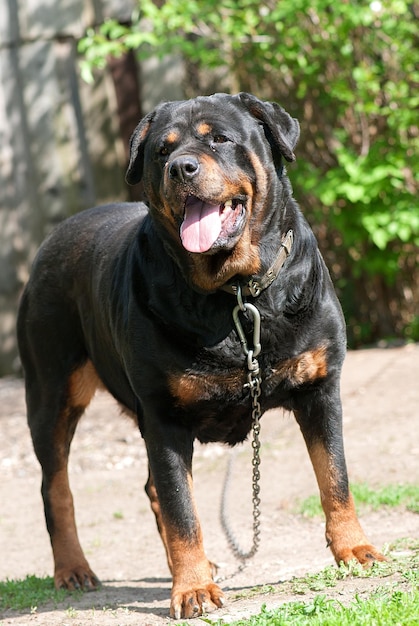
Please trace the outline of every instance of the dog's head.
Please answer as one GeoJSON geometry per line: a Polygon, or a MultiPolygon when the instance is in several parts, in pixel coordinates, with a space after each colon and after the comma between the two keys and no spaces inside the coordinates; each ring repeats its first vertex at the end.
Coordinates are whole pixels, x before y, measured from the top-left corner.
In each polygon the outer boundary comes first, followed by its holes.
{"type": "Polygon", "coordinates": [[[264,102],[249,94],[242,93],[235,96],[221,94],[184,101],[163,103],[141,121],[131,137],[131,155],[126,177],[128,183],[135,184],[142,179],[151,214],[165,230],[176,255],[182,257],[182,266],[188,265],[191,280],[199,288],[209,292],[217,289],[235,275],[249,276],[256,273],[260,268],[259,242],[271,212],[278,208],[280,188],[279,179],[283,158],[291,162],[295,159],[293,151],[299,135],[299,123],[276,104],[264,102]]]}

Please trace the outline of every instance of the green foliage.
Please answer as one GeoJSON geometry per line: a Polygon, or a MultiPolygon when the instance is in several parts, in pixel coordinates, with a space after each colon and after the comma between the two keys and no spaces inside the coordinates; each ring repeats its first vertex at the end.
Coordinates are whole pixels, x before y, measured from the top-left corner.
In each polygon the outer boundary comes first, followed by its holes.
{"type": "MultiPolygon", "coordinates": [[[[284,624],[297,624],[338,626],[347,624],[351,626],[377,624],[381,626],[416,624],[419,587],[419,540],[411,538],[401,538],[390,546],[390,562],[374,563],[372,567],[364,569],[359,563],[353,562],[347,565],[329,566],[318,572],[275,585],[264,585],[236,595],[235,599],[257,597],[284,593],[287,597],[291,593],[310,597],[312,593],[321,591],[325,595],[318,595],[304,602],[289,602],[274,610],[268,610],[262,605],[260,614],[252,617],[234,622],[237,626],[274,626],[284,624]],[[361,599],[357,594],[349,606],[343,606],[340,602],[327,596],[328,591],[333,588],[333,598],[338,595],[339,586],[344,580],[353,579],[368,578],[372,581],[386,578],[386,586],[375,586],[369,596],[361,599]]],[[[0,581],[0,612],[10,610],[23,611],[30,608],[31,613],[36,613],[38,607],[53,602],[68,620],[77,617],[77,610],[71,606],[64,608],[62,603],[68,596],[68,591],[55,591],[52,578],[39,578],[35,576],[29,576],[23,580],[0,581]]],[[[217,626],[223,626],[224,621],[201,616],[200,621],[217,626]]],[[[72,600],[82,596],[82,592],[73,592],[71,596],[72,600]]],[[[108,606],[103,606],[103,611],[111,610],[108,606]]]]}
{"type": "Polygon", "coordinates": [[[383,0],[365,3],[360,1],[331,3],[324,0],[268,0],[262,3],[258,0],[165,0],[159,8],[150,0],[142,0],[130,27],[109,20],[97,29],[90,29],[80,44],[83,77],[92,81],[94,68],[104,68],[108,55],[118,55],[129,49],[136,49],[140,57],[179,53],[200,69],[223,68],[230,90],[246,90],[279,102],[302,122],[302,136],[298,150],[299,164],[290,174],[297,194],[315,230],[333,273],[348,320],[357,319],[360,327],[353,332],[359,341],[371,340],[389,332],[400,333],[405,329],[409,339],[419,339],[419,325],[414,320],[414,293],[402,308],[396,306],[415,282],[417,267],[414,260],[419,245],[418,162],[419,134],[417,126],[419,67],[417,5],[406,0],[383,0]],[[360,303],[367,301],[366,310],[381,298],[391,314],[378,307],[374,319],[368,319],[360,303]]]}
{"type": "MultiPolygon", "coordinates": [[[[297,594],[304,595],[313,591],[317,592],[336,587],[340,581],[350,578],[385,578],[397,572],[403,572],[407,571],[407,561],[405,558],[402,563],[396,561],[384,562],[375,562],[370,568],[365,568],[358,562],[354,560],[347,564],[341,563],[339,567],[332,566],[328,566],[319,572],[313,574],[309,574],[304,577],[292,580],[292,591],[297,594]]],[[[410,563],[417,563],[416,557],[412,556],[409,560],[410,563]]]]}
{"type": "MultiPolygon", "coordinates": [[[[311,601],[286,603],[277,609],[269,610],[263,604],[260,614],[247,619],[243,619],[228,623],[232,626],[287,626],[291,624],[297,626],[366,626],[374,625],[385,626],[402,625],[407,626],[417,624],[417,608],[419,601],[419,590],[409,592],[384,590],[366,600],[356,596],[354,601],[348,606],[322,595],[315,596],[311,601]]],[[[208,620],[204,620],[215,626],[223,626],[227,622],[208,620]]]]}
{"type": "Polygon", "coordinates": [[[383,506],[395,507],[404,505],[409,510],[413,512],[419,512],[419,486],[412,484],[389,485],[376,489],[371,488],[365,483],[355,484],[351,487],[354,497],[356,503],[370,507],[375,510],[383,506]]]}
{"type": "Polygon", "coordinates": [[[403,551],[400,557],[396,552],[390,554],[390,562],[374,563],[372,567],[366,568],[355,562],[337,567],[329,566],[318,572],[299,578],[292,579],[289,584],[281,583],[273,588],[276,603],[282,590],[288,596],[290,592],[302,595],[308,595],[309,600],[283,603],[279,608],[269,610],[263,604],[258,615],[235,621],[214,620],[210,618],[200,619],[213,626],[223,626],[227,623],[237,626],[284,626],[288,624],[306,626],[368,626],[372,624],[377,626],[412,625],[417,623],[417,609],[419,598],[418,576],[419,572],[419,545],[417,539],[405,538],[397,541],[390,549],[403,551]],[[386,579],[384,584],[379,584],[368,593],[361,596],[355,592],[353,599],[342,604],[337,598],[343,581],[361,579],[386,579]],[[310,598],[313,592],[323,592],[310,598]]]}
{"type": "MultiPolygon", "coordinates": [[[[409,510],[416,513],[419,513],[419,486],[406,484],[384,486],[376,489],[372,488],[365,483],[353,483],[350,487],[357,508],[368,508],[376,510],[384,506],[393,507],[404,506],[409,510]]],[[[312,495],[299,504],[299,512],[306,517],[313,517],[318,515],[322,515],[322,510],[319,497],[312,495]]]]}
{"type": "Polygon", "coordinates": [[[17,610],[30,609],[35,612],[38,606],[52,600],[57,603],[63,600],[67,595],[66,590],[55,590],[52,577],[39,578],[33,575],[21,580],[12,580],[0,581],[0,610],[12,609],[17,610]]]}

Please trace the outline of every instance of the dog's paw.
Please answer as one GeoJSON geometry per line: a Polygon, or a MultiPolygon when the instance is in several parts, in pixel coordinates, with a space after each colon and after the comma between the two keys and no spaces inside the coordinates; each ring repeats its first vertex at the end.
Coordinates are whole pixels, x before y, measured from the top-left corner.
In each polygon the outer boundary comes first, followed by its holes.
{"type": "Polygon", "coordinates": [[[214,583],[210,583],[204,586],[192,589],[187,589],[173,588],[171,598],[170,616],[175,619],[192,618],[211,612],[224,605],[224,595],[219,586],[214,583]]]}
{"type": "Polygon", "coordinates": [[[70,591],[80,590],[87,591],[95,591],[101,584],[99,580],[87,564],[82,566],[64,567],[59,568],[55,571],[54,580],[54,584],[57,589],[66,589],[70,591]]]}
{"type": "Polygon", "coordinates": [[[367,567],[371,566],[375,561],[387,561],[388,559],[373,546],[368,544],[364,545],[361,545],[351,548],[340,550],[335,554],[335,558],[338,564],[342,562],[347,563],[354,560],[367,567]]]}

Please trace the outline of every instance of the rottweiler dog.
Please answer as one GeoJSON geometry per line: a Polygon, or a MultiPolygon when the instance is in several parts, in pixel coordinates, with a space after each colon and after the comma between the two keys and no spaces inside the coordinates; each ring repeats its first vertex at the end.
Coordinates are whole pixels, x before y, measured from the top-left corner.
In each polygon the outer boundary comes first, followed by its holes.
{"type": "Polygon", "coordinates": [[[176,619],[196,616],[224,604],[223,592],[213,579],[212,566],[205,553],[192,490],[192,461],[194,441],[233,444],[244,441],[252,427],[250,365],[253,355],[254,321],[245,303],[255,306],[260,317],[260,353],[257,357],[261,412],[280,406],[293,412],[302,432],[313,465],[326,518],[326,539],[337,562],[357,559],[362,565],[384,558],[363,534],[349,490],[342,438],[340,374],[346,346],[345,323],[330,278],[312,232],[294,199],[283,161],[295,161],[294,149],[299,136],[299,123],[277,105],[244,93],[236,95],[221,94],[184,101],[162,103],[141,121],[133,133],[126,182],[133,184],[143,181],[146,203],[117,203],[81,212],[60,224],[40,248],[21,301],[18,319],[18,342],[25,376],[28,417],[34,448],[43,470],[42,493],[55,564],[56,587],[94,589],[100,583],[87,562],[78,539],[67,471],[69,449],[78,422],[98,387],[105,387],[138,423],[148,452],[149,474],[146,486],[173,578],[170,613],[176,619]],[[238,305],[242,338],[231,314],[238,305]]]}

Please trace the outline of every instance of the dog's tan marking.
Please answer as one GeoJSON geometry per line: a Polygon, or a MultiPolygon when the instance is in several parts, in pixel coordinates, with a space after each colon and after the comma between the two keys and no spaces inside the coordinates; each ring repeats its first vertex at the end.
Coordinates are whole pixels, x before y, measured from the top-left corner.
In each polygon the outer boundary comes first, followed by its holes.
{"type": "MultiPolygon", "coordinates": [[[[180,374],[170,374],[169,379],[169,388],[178,405],[184,407],[192,405],[201,401],[211,400],[217,397],[222,397],[236,393],[238,388],[242,388],[246,381],[245,368],[227,371],[222,375],[208,373],[204,375],[197,375],[189,372],[180,374]]],[[[277,365],[265,379],[263,375],[263,382],[266,381],[270,387],[278,385],[285,381],[297,386],[323,378],[327,375],[326,347],[322,346],[315,350],[305,352],[295,357],[286,360],[277,365]]]]}
{"type": "Polygon", "coordinates": [[[196,191],[199,196],[214,204],[221,203],[240,194],[248,194],[252,195],[252,188],[247,179],[239,169],[237,172],[237,178],[230,180],[221,166],[213,156],[204,154],[199,155],[200,171],[195,181],[196,191]]]}
{"type": "Polygon", "coordinates": [[[188,486],[196,520],[193,537],[185,537],[176,526],[172,525],[163,519],[164,533],[167,544],[168,560],[171,567],[173,582],[171,597],[170,615],[177,619],[194,617],[221,607],[224,601],[224,595],[220,588],[213,580],[214,565],[207,558],[204,550],[202,532],[196,511],[193,493],[192,476],[188,473],[188,486]]]}
{"type": "MultiPolygon", "coordinates": [[[[196,254],[191,255],[192,262],[191,273],[192,279],[194,284],[205,291],[210,291],[219,288],[236,275],[246,276],[250,276],[259,272],[261,266],[258,243],[253,240],[253,234],[249,216],[243,232],[238,242],[230,252],[223,254],[211,256],[196,254]]],[[[225,186],[226,196],[232,198],[242,192],[244,185],[235,185],[231,184],[225,186]]],[[[248,202],[247,209],[251,215],[252,196],[250,182],[247,190],[248,202]]]]}
{"type": "Polygon", "coordinates": [[[205,291],[212,291],[222,286],[236,275],[248,276],[258,273],[260,266],[260,259],[258,246],[252,243],[249,228],[246,227],[243,235],[230,254],[222,254],[212,257],[197,254],[193,255],[191,271],[192,282],[199,288],[205,291]]]}
{"type": "MultiPolygon", "coordinates": [[[[248,157],[251,162],[256,175],[257,190],[264,196],[266,195],[268,183],[268,177],[267,173],[266,168],[256,153],[252,151],[247,152],[248,157]]],[[[266,208],[271,209],[271,206],[266,208]]]]}
{"type": "MultiPolygon", "coordinates": [[[[264,187],[266,183],[266,176],[263,172],[263,166],[257,162],[257,157],[254,157],[254,165],[258,170],[256,174],[258,179],[256,185],[241,171],[237,171],[237,177],[233,180],[226,179],[222,171],[218,166],[212,168],[207,178],[208,184],[208,192],[221,183],[221,202],[242,195],[246,196],[246,203],[247,221],[240,239],[231,251],[213,257],[196,254],[191,255],[192,261],[191,275],[194,284],[205,291],[218,289],[235,275],[250,276],[259,272],[261,266],[259,248],[260,229],[257,222],[262,220],[263,216],[254,214],[255,208],[258,204],[264,205],[264,187]]],[[[205,157],[208,161],[213,159],[205,157]]]]}
{"type": "Polygon", "coordinates": [[[54,581],[57,588],[75,589],[77,586],[89,588],[95,588],[98,584],[98,580],[93,572],[84,556],[78,537],[75,523],[74,506],[68,480],[67,469],[63,468],[56,473],[51,481],[48,494],[53,525],[51,532],[51,540],[54,557],[55,568],[54,581]]]}
{"type": "Polygon", "coordinates": [[[103,386],[95,369],[93,363],[88,359],[83,365],[72,373],[69,379],[68,390],[68,400],[67,402],[69,406],[86,408],[93,397],[97,388],[103,386]]]}
{"type": "Polygon", "coordinates": [[[210,612],[222,606],[224,602],[224,595],[220,588],[214,581],[212,575],[213,569],[205,554],[202,543],[202,533],[200,532],[195,544],[183,539],[180,535],[169,530],[169,539],[171,558],[173,565],[173,584],[171,596],[170,616],[176,619],[196,617],[205,613],[210,612]]]}
{"type": "MultiPolygon", "coordinates": [[[[253,183],[239,168],[232,180],[228,178],[213,156],[201,154],[199,160],[201,166],[199,173],[194,179],[193,187],[190,192],[195,194],[209,202],[220,205],[230,199],[244,195],[247,199],[246,209],[247,213],[247,222],[241,237],[239,241],[231,251],[212,256],[197,254],[188,254],[191,265],[191,277],[195,285],[205,291],[212,290],[220,287],[236,274],[247,276],[257,273],[260,268],[260,260],[258,242],[258,237],[254,237],[252,213],[254,204],[254,191],[253,183]]],[[[168,231],[175,240],[179,241],[179,227],[175,215],[183,218],[184,203],[179,201],[177,195],[177,188],[170,179],[167,166],[163,174],[163,179],[158,194],[153,193],[153,187],[148,185],[147,178],[145,184],[151,205],[160,208],[157,216],[164,224],[168,231]]],[[[266,181],[266,177],[262,177],[259,187],[261,191],[266,181]]]]}
{"type": "Polygon", "coordinates": [[[297,385],[309,382],[313,382],[318,379],[324,378],[327,374],[327,365],[326,354],[327,350],[326,346],[321,346],[314,350],[305,352],[293,359],[292,372],[290,378],[297,385]]]}
{"type": "Polygon", "coordinates": [[[251,224],[252,222],[252,241],[258,242],[260,238],[263,229],[264,219],[266,215],[273,208],[266,202],[266,198],[268,186],[268,176],[265,167],[256,153],[249,151],[248,153],[248,157],[251,162],[256,175],[256,183],[253,201],[253,205],[261,208],[260,212],[256,215],[252,215],[251,224]]]}
{"type": "Polygon", "coordinates": [[[163,520],[160,504],[157,493],[153,478],[150,471],[149,478],[146,485],[146,492],[149,498],[151,508],[155,516],[156,520],[157,527],[163,543],[166,552],[166,556],[169,568],[172,573],[173,568],[169,552],[168,543],[165,526],[163,520]]]}
{"type": "Polygon", "coordinates": [[[352,559],[356,559],[362,564],[370,564],[375,560],[381,561],[386,560],[384,556],[378,552],[374,546],[370,545],[359,523],[356,513],[352,495],[349,493],[348,497],[343,493],[337,479],[338,475],[333,456],[327,451],[322,443],[318,442],[308,447],[308,449],[319,487],[322,506],[326,517],[326,536],[327,544],[331,549],[337,563],[348,562],[352,559]]]}
{"type": "Polygon", "coordinates": [[[141,131],[138,138],[136,138],[137,142],[137,145],[141,143],[146,137],[150,129],[151,125],[151,121],[149,121],[144,127],[141,131]]]}
{"type": "Polygon", "coordinates": [[[180,139],[180,135],[179,134],[177,131],[172,131],[167,135],[166,140],[166,142],[170,144],[174,144],[176,142],[180,139]]]}
{"type": "Polygon", "coordinates": [[[199,134],[203,136],[210,134],[212,130],[212,126],[209,124],[205,122],[200,122],[202,123],[198,124],[197,129],[196,129],[198,133],[199,134]]]}
{"type": "Polygon", "coordinates": [[[272,373],[269,378],[270,382],[278,380],[278,381],[287,380],[294,386],[298,386],[307,383],[312,383],[319,379],[325,378],[327,374],[327,346],[321,346],[314,350],[304,352],[297,356],[282,362],[281,362],[272,369],[272,373]]]}
{"type": "Polygon", "coordinates": [[[70,375],[67,386],[67,393],[65,397],[65,404],[60,413],[54,432],[54,448],[56,452],[56,458],[57,468],[50,480],[47,497],[49,504],[49,512],[52,523],[50,530],[55,566],[54,580],[57,588],[64,587],[71,590],[78,587],[93,588],[98,585],[98,580],[90,568],[84,555],[78,539],[75,521],[73,501],[69,485],[67,467],[68,452],[78,422],[84,410],[90,402],[97,388],[102,384],[92,363],[89,359],[70,375]]]}
{"type": "Polygon", "coordinates": [[[176,399],[177,404],[184,407],[194,404],[198,402],[212,399],[234,393],[238,387],[242,388],[246,380],[244,368],[243,371],[239,370],[230,371],[222,375],[212,374],[205,374],[205,376],[199,376],[194,374],[188,373],[178,375],[173,373],[169,377],[169,386],[172,394],[176,399]]]}

